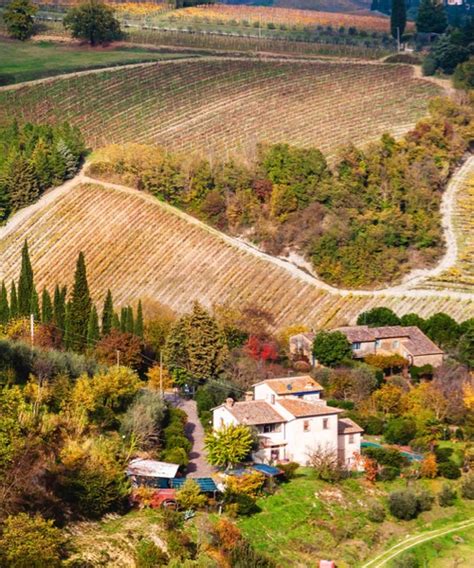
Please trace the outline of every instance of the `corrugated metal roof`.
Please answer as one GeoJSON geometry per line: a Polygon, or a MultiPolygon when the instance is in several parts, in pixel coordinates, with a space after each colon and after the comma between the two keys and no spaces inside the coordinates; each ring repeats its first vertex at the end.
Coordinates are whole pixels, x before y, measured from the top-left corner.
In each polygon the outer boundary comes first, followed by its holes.
{"type": "MultiPolygon", "coordinates": [[[[211,478],[190,478],[198,484],[202,492],[210,492],[219,491],[213,479],[211,478]]],[[[186,481],[187,478],[175,478],[171,483],[173,488],[178,489],[182,487],[186,481]]]]}
{"type": "Polygon", "coordinates": [[[163,478],[171,479],[175,477],[179,468],[179,465],[170,463],[138,458],[130,461],[127,470],[127,475],[132,476],[146,477],[163,478]]]}

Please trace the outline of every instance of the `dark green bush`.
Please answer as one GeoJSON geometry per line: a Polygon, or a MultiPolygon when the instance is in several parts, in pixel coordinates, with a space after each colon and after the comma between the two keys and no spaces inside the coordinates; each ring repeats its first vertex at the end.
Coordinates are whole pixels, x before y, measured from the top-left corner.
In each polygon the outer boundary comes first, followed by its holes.
{"type": "Polygon", "coordinates": [[[411,440],[415,438],[416,432],[416,424],[413,418],[394,418],[388,422],[387,426],[384,433],[384,438],[388,443],[404,445],[409,444],[411,440]]]}
{"type": "Polygon", "coordinates": [[[461,475],[461,471],[459,467],[451,461],[443,462],[438,464],[438,474],[448,479],[458,479],[461,475]]]}
{"type": "Polygon", "coordinates": [[[438,496],[438,502],[441,507],[448,507],[453,505],[456,499],[457,494],[455,489],[448,484],[443,484],[442,488],[438,496]]]}
{"type": "Polygon", "coordinates": [[[397,478],[400,474],[400,469],[396,467],[388,466],[384,466],[378,475],[378,478],[382,481],[391,481],[397,478]]]}
{"type": "Polygon", "coordinates": [[[434,496],[430,491],[423,489],[419,490],[416,495],[418,511],[420,512],[427,511],[431,510],[434,500],[434,496]]]}
{"type": "Polygon", "coordinates": [[[435,455],[438,463],[447,462],[449,462],[451,458],[453,453],[453,449],[448,447],[441,447],[437,446],[434,450],[435,455]]]}
{"type": "Polygon", "coordinates": [[[384,521],[386,517],[386,512],[384,506],[378,501],[373,501],[369,506],[367,516],[370,521],[380,523],[384,521]]]}
{"type": "Polygon", "coordinates": [[[420,564],[416,556],[412,553],[404,553],[398,557],[393,560],[390,565],[391,568],[419,568],[420,564]]]}
{"type": "Polygon", "coordinates": [[[136,568],[157,568],[168,565],[169,559],[168,555],[153,542],[150,540],[143,538],[138,544],[135,551],[136,557],[136,568]]]}
{"type": "Polygon", "coordinates": [[[415,518],[418,513],[417,495],[411,490],[398,490],[389,494],[389,509],[391,514],[395,517],[402,520],[409,520],[415,518]]]}
{"type": "Polygon", "coordinates": [[[472,472],[466,476],[462,482],[461,487],[461,494],[464,499],[474,500],[474,473],[472,472]]]}
{"type": "Polygon", "coordinates": [[[402,455],[400,451],[394,448],[371,447],[367,447],[362,450],[363,455],[365,455],[377,461],[381,465],[386,466],[390,466],[398,469],[402,467],[407,464],[407,459],[402,455]]]}
{"type": "Polygon", "coordinates": [[[277,568],[278,566],[273,560],[255,551],[249,542],[242,539],[237,542],[230,552],[230,564],[232,568],[277,568]]]}

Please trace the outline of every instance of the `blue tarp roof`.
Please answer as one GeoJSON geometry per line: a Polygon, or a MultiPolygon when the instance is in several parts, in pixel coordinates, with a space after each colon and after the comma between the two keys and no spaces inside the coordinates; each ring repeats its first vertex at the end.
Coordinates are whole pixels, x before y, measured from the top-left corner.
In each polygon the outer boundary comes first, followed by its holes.
{"type": "Polygon", "coordinates": [[[273,477],[279,475],[283,472],[282,471],[276,467],[264,464],[255,464],[251,466],[251,467],[267,476],[273,477]]]}
{"type": "MultiPolygon", "coordinates": [[[[210,492],[219,491],[213,479],[211,478],[192,478],[200,487],[201,491],[206,492],[210,492]]],[[[171,486],[177,489],[181,488],[184,484],[187,478],[176,478],[171,481],[171,486]]]]}

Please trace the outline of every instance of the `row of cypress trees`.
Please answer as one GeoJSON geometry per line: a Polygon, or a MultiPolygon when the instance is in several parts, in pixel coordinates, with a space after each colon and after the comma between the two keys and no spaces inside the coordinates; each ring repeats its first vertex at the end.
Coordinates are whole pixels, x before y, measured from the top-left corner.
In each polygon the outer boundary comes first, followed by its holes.
{"type": "Polygon", "coordinates": [[[93,348],[98,341],[115,330],[136,335],[143,339],[144,327],[142,305],[140,300],[135,315],[132,306],[121,307],[120,316],[114,309],[112,293],[108,290],[104,301],[100,320],[98,311],[90,295],[84,254],[80,252],[77,260],[72,291],[68,297],[67,286],[55,285],[53,298],[45,287],[42,292],[40,301],[34,281],[34,275],[30,259],[27,240],[25,242],[22,251],[20,276],[17,284],[12,280],[9,294],[4,281],[0,289],[0,324],[6,325],[13,320],[34,316],[35,321],[54,326],[62,335],[64,347],[76,351],[83,351],[87,348],[93,348]]]}

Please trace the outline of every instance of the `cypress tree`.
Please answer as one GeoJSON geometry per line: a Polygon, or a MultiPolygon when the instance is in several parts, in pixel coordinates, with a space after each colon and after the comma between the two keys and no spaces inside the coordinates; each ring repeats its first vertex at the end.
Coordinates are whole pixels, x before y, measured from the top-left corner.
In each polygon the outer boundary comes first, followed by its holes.
{"type": "Polygon", "coordinates": [[[50,295],[46,288],[43,288],[42,297],[42,306],[41,319],[42,323],[48,324],[53,321],[53,307],[50,295]]]}
{"type": "Polygon", "coordinates": [[[122,307],[121,309],[120,322],[120,331],[123,333],[127,332],[128,328],[128,318],[129,314],[128,309],[127,307],[122,307]]]}
{"type": "Polygon", "coordinates": [[[82,252],[80,252],[77,262],[75,274],[72,294],[70,302],[69,319],[69,327],[68,331],[70,338],[74,345],[74,349],[80,351],[86,346],[88,325],[91,307],[91,301],[87,279],[85,260],[82,252]]]}
{"type": "Polygon", "coordinates": [[[126,332],[132,334],[134,333],[134,321],[133,308],[129,306],[127,308],[128,315],[127,313],[127,323],[126,332]]]}
{"type": "Polygon", "coordinates": [[[8,295],[4,280],[2,284],[0,292],[0,324],[8,324],[10,317],[10,309],[8,301],[8,295]]]}
{"type": "Polygon", "coordinates": [[[64,332],[63,339],[64,347],[68,350],[74,348],[74,345],[71,339],[71,335],[70,330],[71,327],[70,322],[70,302],[65,303],[64,322],[64,332]]]}
{"type": "Polygon", "coordinates": [[[102,335],[104,336],[109,335],[112,329],[113,323],[114,314],[113,305],[113,300],[112,295],[110,289],[109,289],[106,296],[103,309],[102,316],[102,335]]]}
{"type": "Polygon", "coordinates": [[[11,284],[10,295],[10,317],[11,319],[15,319],[18,317],[19,313],[18,302],[18,298],[16,288],[14,281],[13,280],[11,284]]]}
{"type": "Polygon", "coordinates": [[[134,330],[135,335],[143,339],[144,331],[143,313],[141,299],[138,303],[137,312],[135,323],[134,330]]]}
{"type": "Polygon", "coordinates": [[[18,314],[21,316],[27,316],[30,314],[31,302],[33,294],[34,284],[34,277],[30,259],[27,241],[25,240],[22,251],[22,258],[20,275],[18,287],[18,314]]]}
{"type": "Polygon", "coordinates": [[[115,312],[114,312],[112,320],[112,329],[120,331],[121,329],[121,323],[118,314],[115,312]]]}
{"type": "Polygon", "coordinates": [[[399,32],[399,37],[401,39],[406,27],[406,9],[405,0],[392,0],[391,9],[391,17],[390,21],[391,29],[391,34],[396,40],[398,36],[397,31],[399,32]]]}
{"type": "Polygon", "coordinates": [[[30,306],[29,313],[33,315],[34,316],[34,320],[38,322],[40,321],[40,314],[39,297],[37,292],[35,288],[33,287],[31,296],[30,301],[30,306]]]}
{"type": "Polygon", "coordinates": [[[65,299],[66,293],[61,290],[57,284],[54,291],[53,308],[53,321],[56,327],[64,333],[65,329],[65,320],[66,304],[65,299]]]}
{"type": "Polygon", "coordinates": [[[87,346],[89,349],[93,349],[98,341],[100,336],[99,321],[98,314],[95,305],[92,305],[89,318],[87,332],[87,346]]]}

